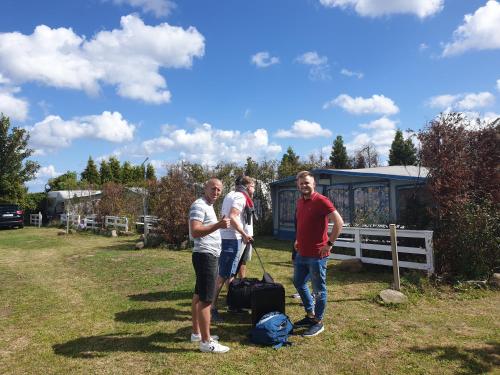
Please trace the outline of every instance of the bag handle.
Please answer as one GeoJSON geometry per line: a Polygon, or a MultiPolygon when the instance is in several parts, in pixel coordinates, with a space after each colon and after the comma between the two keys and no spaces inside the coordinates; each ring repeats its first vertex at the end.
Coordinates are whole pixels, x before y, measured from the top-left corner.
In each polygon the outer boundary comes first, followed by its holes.
{"type": "Polygon", "coordinates": [[[255,252],[258,258],[260,264],[263,271],[263,281],[267,283],[274,283],[274,281],[270,274],[266,272],[262,261],[260,256],[258,252],[256,247],[254,246],[254,242],[252,242],[253,249],[255,252]]]}

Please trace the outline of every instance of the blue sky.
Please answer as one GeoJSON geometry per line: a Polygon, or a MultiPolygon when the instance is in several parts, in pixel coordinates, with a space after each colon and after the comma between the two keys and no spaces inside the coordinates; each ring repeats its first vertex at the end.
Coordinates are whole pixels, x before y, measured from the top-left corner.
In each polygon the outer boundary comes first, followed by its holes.
{"type": "Polygon", "coordinates": [[[42,166],[36,180],[30,183],[30,191],[41,190],[48,179],[69,170],[82,171],[90,154],[96,161],[113,155],[139,165],[147,155],[160,173],[163,165],[182,159],[212,165],[220,161],[243,163],[248,155],[256,159],[279,159],[290,145],[301,156],[328,154],[334,137],[341,134],[350,152],[372,142],[384,161],[396,129],[420,129],[441,111],[456,110],[487,119],[498,117],[500,112],[500,2],[495,0],[273,0],[236,1],[104,0],[53,0],[49,1],[3,0],[1,5],[2,21],[0,28],[0,111],[9,116],[12,124],[30,130],[34,157],[42,166]]]}

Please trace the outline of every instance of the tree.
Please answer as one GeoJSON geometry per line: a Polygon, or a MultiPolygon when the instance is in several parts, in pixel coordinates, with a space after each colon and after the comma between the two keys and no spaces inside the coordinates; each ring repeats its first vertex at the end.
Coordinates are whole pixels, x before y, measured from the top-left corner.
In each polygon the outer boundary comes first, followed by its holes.
{"type": "Polygon", "coordinates": [[[500,185],[498,181],[498,160],[500,160],[500,119],[488,124],[482,123],[478,120],[474,123],[459,113],[445,113],[430,122],[418,135],[421,145],[421,153],[422,163],[428,168],[427,184],[434,200],[432,212],[434,223],[433,239],[436,269],[438,273],[449,277],[470,280],[487,278],[497,268],[500,257],[500,249],[498,245],[498,239],[500,235],[500,185]]]}
{"type": "Polygon", "coordinates": [[[112,181],[112,175],[111,171],[110,166],[105,160],[102,160],[100,166],[100,172],[99,170],[100,177],[100,181],[102,185],[112,181]]]}
{"type": "Polygon", "coordinates": [[[349,158],[347,154],[346,148],[344,145],[342,136],[338,135],[336,138],[332,146],[332,149],[330,157],[330,162],[329,167],[337,169],[345,169],[349,168],[349,158]]]}
{"type": "Polygon", "coordinates": [[[57,177],[49,179],[48,183],[50,187],[50,190],[56,191],[61,190],[73,190],[78,188],[77,172],[73,171],[67,171],[67,172],[57,177]]]}
{"type": "Polygon", "coordinates": [[[133,168],[129,161],[125,161],[121,169],[122,174],[121,175],[121,183],[128,186],[133,185],[134,181],[134,177],[133,168]]]}
{"type": "Polygon", "coordinates": [[[145,180],[145,169],[144,165],[134,165],[136,166],[132,166],[132,183],[134,186],[138,186],[143,185],[143,184],[145,180]]]}
{"type": "Polygon", "coordinates": [[[395,137],[391,145],[391,148],[389,152],[389,165],[416,165],[417,161],[416,153],[416,149],[410,137],[404,140],[402,131],[398,129],[396,132],[395,137]]]}
{"type": "Polygon", "coordinates": [[[91,185],[95,186],[100,184],[100,176],[96,166],[91,156],[89,156],[89,157],[86,168],[84,170],[81,174],[81,180],[91,185]]]}
{"type": "Polygon", "coordinates": [[[109,166],[110,166],[112,182],[119,183],[121,182],[122,177],[122,173],[120,163],[118,159],[113,156],[109,158],[109,166]]]}
{"type": "Polygon", "coordinates": [[[157,179],[156,177],[155,170],[154,166],[150,163],[147,165],[146,172],[146,179],[152,181],[156,180],[157,179]]]}
{"type": "Polygon", "coordinates": [[[378,154],[374,145],[370,144],[364,146],[357,151],[355,155],[353,164],[355,168],[368,168],[377,167],[379,164],[378,154]]]}
{"type": "Polygon", "coordinates": [[[9,118],[0,113],[0,201],[13,202],[23,205],[26,197],[27,190],[24,184],[34,178],[36,173],[40,167],[38,163],[28,160],[24,161],[33,154],[34,150],[28,147],[29,135],[26,130],[15,127],[9,133],[10,123],[9,118]]]}
{"type": "Polygon", "coordinates": [[[289,146],[286,153],[283,156],[280,164],[278,168],[278,177],[281,178],[293,176],[300,171],[302,166],[299,161],[299,156],[295,154],[291,146],[289,146]]]}
{"type": "Polygon", "coordinates": [[[255,179],[258,174],[259,166],[257,162],[256,162],[249,156],[246,161],[245,170],[244,174],[247,176],[254,177],[255,179]]]}

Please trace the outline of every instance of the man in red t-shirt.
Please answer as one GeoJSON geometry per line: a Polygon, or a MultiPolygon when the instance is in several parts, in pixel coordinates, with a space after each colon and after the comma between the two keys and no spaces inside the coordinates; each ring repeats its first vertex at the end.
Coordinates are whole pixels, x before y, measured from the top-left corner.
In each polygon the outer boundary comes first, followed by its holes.
{"type": "Polygon", "coordinates": [[[323,319],[327,298],[326,278],[327,260],[334,243],[342,230],[343,220],[329,199],[315,191],[315,182],[314,177],[308,170],[297,173],[297,186],[302,196],[297,202],[296,217],[297,223],[296,238],[294,246],[297,252],[294,262],[294,276],[293,283],[301,297],[306,313],[306,317],[294,323],[295,327],[308,327],[302,336],[307,337],[315,336],[324,331],[323,319]],[[310,278],[315,296],[314,301],[307,284],[310,278]],[[328,222],[333,221],[333,230],[328,237],[328,222]]]}

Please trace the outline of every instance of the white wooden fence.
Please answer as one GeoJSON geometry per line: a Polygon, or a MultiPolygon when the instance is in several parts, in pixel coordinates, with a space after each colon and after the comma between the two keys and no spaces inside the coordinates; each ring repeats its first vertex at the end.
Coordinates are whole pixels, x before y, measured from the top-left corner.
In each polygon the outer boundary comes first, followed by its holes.
{"type": "MultiPolygon", "coordinates": [[[[335,243],[335,247],[348,248],[354,249],[354,255],[348,255],[332,253],[330,258],[335,259],[352,259],[357,258],[366,263],[392,266],[392,260],[369,257],[363,254],[363,250],[370,250],[391,253],[390,237],[389,228],[385,229],[350,227],[344,227],[339,237],[335,243]]],[[[397,235],[398,239],[405,238],[422,239],[421,244],[415,247],[403,246],[398,243],[398,256],[401,260],[401,254],[418,254],[423,261],[422,262],[412,261],[399,261],[400,267],[414,269],[426,270],[431,275],[434,271],[434,264],[432,238],[433,232],[422,230],[397,230],[397,235]]],[[[332,224],[330,224],[330,231],[332,228],[332,224]]]]}
{"type": "Polygon", "coordinates": [[[80,215],[74,214],[70,214],[68,215],[64,213],[65,214],[61,214],[60,219],[61,224],[62,224],[66,225],[67,221],[68,219],[69,221],[69,225],[73,227],[78,227],[78,226],[80,223],[80,215]]]}
{"type": "Polygon", "coordinates": [[[90,229],[94,230],[99,228],[101,227],[101,223],[97,221],[97,216],[95,215],[89,215],[91,216],[86,216],[83,220],[83,225],[85,229],[90,229]]]}
{"type": "Polygon", "coordinates": [[[40,212],[37,214],[30,214],[30,225],[37,226],[37,227],[41,227],[42,223],[42,215],[40,212]]]}
{"type": "MultiPolygon", "coordinates": [[[[70,226],[77,228],[86,229],[96,229],[101,227],[101,223],[97,221],[97,216],[95,215],[85,216],[82,220],[80,215],[73,214],[69,214],[69,222],[70,226]]],[[[123,230],[128,231],[128,217],[105,216],[104,225],[107,228],[114,228],[123,230]]],[[[62,224],[66,225],[67,220],[66,218],[67,214],[61,214],[60,220],[62,224]]]]}
{"type": "Polygon", "coordinates": [[[128,218],[126,217],[106,216],[105,219],[105,226],[106,228],[110,228],[123,229],[124,231],[128,231],[128,218]]]}
{"type": "Polygon", "coordinates": [[[158,224],[158,218],[157,216],[149,215],[143,216],[145,215],[141,215],[140,217],[139,215],[139,221],[137,222],[135,222],[136,228],[141,227],[143,227],[145,223],[146,223],[148,230],[150,230],[158,224]]]}

